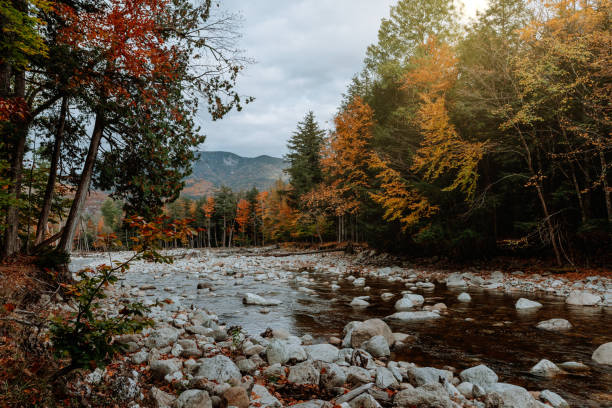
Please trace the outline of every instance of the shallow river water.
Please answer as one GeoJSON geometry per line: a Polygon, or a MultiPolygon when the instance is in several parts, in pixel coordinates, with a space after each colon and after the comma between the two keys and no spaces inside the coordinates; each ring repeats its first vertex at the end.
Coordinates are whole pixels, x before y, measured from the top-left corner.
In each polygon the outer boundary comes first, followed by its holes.
{"type": "MultiPolygon", "coordinates": [[[[566,305],[563,298],[470,289],[471,303],[457,302],[458,291],[449,289],[439,283],[434,290],[418,290],[425,298],[425,305],[443,302],[448,306],[448,312],[440,319],[425,322],[389,324],[394,331],[415,335],[417,339],[406,348],[393,354],[392,359],[413,362],[422,366],[442,367],[448,365],[460,370],[482,363],[493,369],[499,376],[501,381],[523,386],[530,390],[550,389],[561,395],[574,407],[612,407],[612,368],[598,365],[591,360],[591,354],[601,344],[612,341],[612,307],[586,307],[566,305]],[[528,372],[542,358],[558,363],[569,361],[583,362],[591,367],[591,371],[583,375],[568,374],[549,379],[535,377],[528,372]],[[573,330],[558,333],[535,329],[537,322],[552,318],[565,318],[573,324],[573,330]],[[545,307],[533,312],[520,312],[515,309],[515,304],[520,296],[539,301],[545,307]]],[[[287,280],[270,282],[255,280],[251,275],[243,278],[210,281],[204,276],[189,278],[189,274],[165,274],[152,281],[150,275],[130,273],[125,281],[132,286],[155,285],[156,290],[146,294],[159,299],[176,293],[188,297],[186,302],[215,312],[223,323],[242,326],[249,334],[260,334],[267,328],[283,328],[296,335],[310,334],[320,341],[330,336],[340,336],[343,328],[350,321],[385,317],[395,312],[394,303],[406,288],[403,284],[367,278],[367,285],[372,289],[367,292],[345,280],[339,279],[340,290],[332,291],[328,283],[338,279],[337,275],[311,272],[302,276],[313,280],[306,286],[315,292],[308,293],[298,290],[300,285],[291,276],[300,274],[295,271],[287,280]],[[243,306],[241,297],[246,291],[282,301],[282,305],[267,307],[270,313],[262,313],[263,306],[243,306]],[[364,309],[354,309],[348,304],[355,296],[369,295],[371,306],[364,309]],[[206,282],[212,284],[214,296],[197,290],[197,283],[206,282]],[[385,303],[379,296],[384,292],[391,292],[398,296],[385,303]]]]}

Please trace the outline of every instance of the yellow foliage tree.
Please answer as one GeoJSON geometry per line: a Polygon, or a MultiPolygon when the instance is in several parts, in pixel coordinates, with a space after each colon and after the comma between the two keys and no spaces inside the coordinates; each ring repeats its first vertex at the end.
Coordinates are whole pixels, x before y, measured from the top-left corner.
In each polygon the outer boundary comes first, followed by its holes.
{"type": "Polygon", "coordinates": [[[423,139],[414,157],[414,161],[411,169],[415,172],[422,174],[425,180],[433,181],[450,171],[456,172],[453,182],[443,190],[448,191],[459,189],[466,193],[468,199],[472,197],[476,189],[478,177],[477,166],[485,151],[486,143],[471,143],[463,140],[450,120],[447,108],[447,93],[453,86],[457,78],[456,58],[448,45],[439,43],[433,36],[423,46],[423,55],[412,59],[415,69],[406,74],[404,88],[413,87],[419,90],[419,95],[421,103],[416,115],[423,139]]]}
{"type": "Polygon", "coordinates": [[[410,186],[401,176],[399,172],[393,169],[374,152],[371,156],[371,167],[379,172],[376,177],[381,183],[379,190],[375,192],[369,193],[371,198],[385,209],[384,219],[388,221],[399,221],[402,226],[403,231],[412,226],[418,223],[421,219],[428,218],[437,212],[438,206],[432,206],[427,199],[415,189],[410,186]]]}

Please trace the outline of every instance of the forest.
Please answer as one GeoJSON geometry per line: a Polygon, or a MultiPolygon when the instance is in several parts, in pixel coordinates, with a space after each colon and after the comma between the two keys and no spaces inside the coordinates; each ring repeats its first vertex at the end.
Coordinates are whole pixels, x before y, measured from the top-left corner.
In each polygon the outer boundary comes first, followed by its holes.
{"type": "Polygon", "coordinates": [[[346,91],[330,132],[323,131],[312,112],[305,115],[288,143],[289,183],[278,182],[269,192],[230,193],[225,187],[214,197],[195,201],[184,198],[166,208],[172,219],[191,218],[194,226],[224,236],[198,242],[202,245],[225,246],[235,237],[238,245],[293,241],[319,242],[330,241],[365,242],[380,249],[416,256],[445,256],[459,260],[500,256],[550,258],[555,264],[609,264],[612,245],[611,156],[612,152],[611,105],[610,1],[525,2],[518,0],[498,0],[469,24],[463,25],[452,1],[434,1],[421,5],[401,0],[381,24],[377,43],[368,48],[363,66],[346,91]]]}

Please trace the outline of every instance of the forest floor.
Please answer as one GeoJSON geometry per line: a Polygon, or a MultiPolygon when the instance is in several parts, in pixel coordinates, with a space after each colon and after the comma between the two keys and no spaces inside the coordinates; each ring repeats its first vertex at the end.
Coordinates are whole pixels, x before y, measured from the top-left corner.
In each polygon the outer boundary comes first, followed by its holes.
{"type": "MultiPolygon", "coordinates": [[[[357,248],[356,253],[330,252],[296,255],[290,253],[311,252],[312,248],[268,248],[170,251],[178,258],[171,266],[136,263],[109,294],[103,307],[111,313],[128,300],[138,300],[151,307],[150,317],[157,323],[154,328],[115,339],[126,345],[128,352],[115,357],[108,367],[74,372],[59,386],[43,380],[63,363],[52,358],[48,346],[29,344],[34,330],[4,319],[0,334],[0,360],[6,368],[0,379],[0,406],[140,406],[167,407],[228,406],[251,407],[282,406],[313,400],[303,407],[362,406],[456,406],[495,407],[503,403],[526,407],[565,406],[609,406],[612,398],[612,355],[612,332],[612,273],[602,268],[563,272],[543,263],[500,260],[493,265],[448,266],[422,260],[416,262],[357,248]],[[512,348],[508,362],[491,347],[512,348]],[[480,349],[477,354],[462,345],[477,341],[480,349]],[[572,330],[549,318],[571,321],[572,330]],[[459,294],[469,293],[471,301],[457,301],[459,294]],[[452,337],[464,337],[457,346],[452,337]],[[608,344],[599,354],[593,351],[608,344]],[[517,298],[529,298],[521,305],[517,298]],[[550,348],[551,339],[559,344],[550,348]]],[[[26,299],[27,290],[36,287],[44,292],[43,281],[33,267],[24,268],[15,264],[0,266],[1,304],[10,305],[0,318],[14,317],[16,312],[66,309],[50,292],[39,299],[26,299]]],[[[110,261],[108,257],[95,254],[73,255],[72,270],[110,261]]],[[[112,259],[123,259],[128,253],[113,253],[112,259]]]]}

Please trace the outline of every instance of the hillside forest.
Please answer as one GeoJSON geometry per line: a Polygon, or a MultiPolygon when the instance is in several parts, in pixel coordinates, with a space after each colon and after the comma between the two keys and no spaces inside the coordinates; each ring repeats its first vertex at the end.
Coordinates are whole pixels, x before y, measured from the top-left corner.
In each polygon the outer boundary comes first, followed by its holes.
{"type": "Polygon", "coordinates": [[[198,104],[204,103],[215,120],[252,99],[236,93],[233,82],[248,60],[233,48],[233,20],[213,15],[210,0],[197,8],[187,1],[123,0],[110,4],[15,1],[2,4],[3,37],[0,100],[3,139],[0,157],[3,255],[31,252],[57,241],[59,249],[92,249],[98,235],[113,233],[127,244],[131,229],[122,220],[137,214],[146,218],[166,215],[166,222],[185,220],[195,233],[187,244],[198,247],[256,245],[293,241],[318,243],[352,241],[408,255],[471,259],[503,255],[546,258],[557,264],[606,264],[612,251],[612,213],[611,54],[611,0],[557,0],[553,1],[491,0],[488,9],[466,24],[452,0],[399,1],[380,25],[377,42],[366,49],[364,61],[342,97],[331,132],[322,129],[311,111],[298,124],[288,143],[288,182],[279,181],[267,191],[220,189],[207,197],[179,197],[198,145],[205,140],[192,121],[198,104]],[[99,219],[82,217],[83,204],[89,188],[111,192],[99,219]],[[142,23],[125,38],[110,34],[138,19],[142,23]]]}

